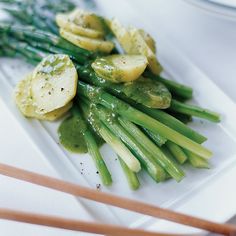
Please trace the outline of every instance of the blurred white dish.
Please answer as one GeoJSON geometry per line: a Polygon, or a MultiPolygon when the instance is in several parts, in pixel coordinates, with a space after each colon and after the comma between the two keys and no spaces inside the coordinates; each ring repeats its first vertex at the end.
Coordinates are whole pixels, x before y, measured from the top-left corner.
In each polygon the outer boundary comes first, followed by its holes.
{"type": "Polygon", "coordinates": [[[223,17],[233,20],[236,20],[236,1],[232,0],[184,0],[187,2],[191,4],[209,12],[217,15],[223,17]]]}
{"type": "Polygon", "coordinates": [[[230,7],[232,7],[236,8],[236,1],[234,0],[207,0],[214,3],[219,4],[230,7]]]}

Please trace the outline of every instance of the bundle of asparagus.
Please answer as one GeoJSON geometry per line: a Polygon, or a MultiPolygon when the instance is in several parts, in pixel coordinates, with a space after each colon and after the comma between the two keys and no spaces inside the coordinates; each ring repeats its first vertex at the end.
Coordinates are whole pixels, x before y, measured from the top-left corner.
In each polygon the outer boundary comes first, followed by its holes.
{"type": "MultiPolygon", "coordinates": [[[[15,0],[1,0],[4,4],[4,9],[12,15],[20,24],[9,22],[0,22],[0,41],[1,56],[20,57],[35,65],[39,63],[32,75],[27,81],[30,85],[32,78],[35,82],[38,72],[42,73],[42,66],[48,63],[52,66],[58,67],[58,60],[64,65],[66,60],[68,65],[69,58],[57,56],[49,60],[52,54],[68,55],[77,71],[79,78],[78,82],[73,76],[72,80],[77,82],[77,91],[74,99],[74,86],[69,90],[71,97],[60,101],[60,105],[53,103],[47,104],[45,113],[35,115],[39,104],[30,107],[32,116],[38,119],[54,120],[66,112],[72,106],[71,99],[74,101],[69,122],[73,120],[79,125],[78,129],[82,132],[88,151],[91,155],[100,174],[102,182],[107,186],[112,183],[111,175],[99,151],[99,146],[95,138],[95,133],[112,147],[119,157],[120,164],[132,189],[139,189],[139,183],[137,173],[142,167],[157,183],[173,177],[178,182],[184,177],[184,173],[180,166],[187,162],[197,168],[209,168],[208,160],[212,153],[201,145],[207,138],[185,125],[193,116],[216,122],[221,121],[218,114],[203,108],[187,104],[182,101],[192,98],[192,88],[164,78],[158,74],[162,69],[155,57],[155,49],[152,38],[143,31],[135,29],[127,30],[121,27],[117,21],[110,21],[91,13],[87,14],[75,8],[74,4],[68,1],[56,0],[51,1],[47,0],[39,1],[27,0],[23,1],[15,0]],[[140,54],[135,56],[131,55],[113,55],[118,52],[113,47],[111,38],[115,36],[128,54],[140,54]],[[128,45],[127,35],[132,37],[139,42],[145,39],[145,49],[128,45]],[[83,14],[81,26],[81,18],[71,17],[71,15],[77,16],[83,14]],[[113,72],[107,74],[107,67],[113,72]],[[127,67],[120,66],[123,62],[127,67]],[[70,10],[74,11],[68,14],[70,10]]],[[[63,74],[61,66],[57,72],[63,74]]]]}

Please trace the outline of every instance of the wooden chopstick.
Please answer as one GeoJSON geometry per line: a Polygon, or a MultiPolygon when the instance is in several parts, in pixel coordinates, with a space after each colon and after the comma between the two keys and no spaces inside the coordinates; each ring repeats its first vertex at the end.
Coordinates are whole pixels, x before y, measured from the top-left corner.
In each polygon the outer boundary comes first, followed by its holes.
{"type": "Polygon", "coordinates": [[[136,229],[131,229],[123,227],[112,225],[104,224],[100,224],[71,219],[67,219],[59,217],[40,214],[37,214],[20,211],[12,210],[4,208],[0,208],[0,219],[12,220],[15,221],[33,224],[54,227],[64,229],[77,231],[90,233],[97,234],[117,236],[170,236],[168,235],[175,236],[179,236],[176,234],[169,234],[152,232],[136,229]]]}
{"type": "Polygon", "coordinates": [[[221,224],[195,217],[165,209],[155,206],[141,202],[133,200],[94,190],[71,183],[54,178],[32,172],[28,171],[18,168],[3,164],[0,164],[0,174],[18,179],[39,185],[74,195],[102,203],[107,204],[140,213],[159,218],[194,227],[206,230],[212,232],[220,234],[229,235],[236,235],[236,226],[229,224],[221,224]]]}

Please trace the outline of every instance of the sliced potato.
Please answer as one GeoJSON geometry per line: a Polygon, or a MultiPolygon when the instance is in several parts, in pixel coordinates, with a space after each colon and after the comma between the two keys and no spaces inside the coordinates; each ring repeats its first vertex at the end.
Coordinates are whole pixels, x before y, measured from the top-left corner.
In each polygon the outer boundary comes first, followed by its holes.
{"type": "Polygon", "coordinates": [[[69,15],[70,20],[72,20],[75,24],[80,25],[85,28],[88,28],[93,29],[99,31],[104,34],[105,32],[104,22],[103,22],[102,18],[91,12],[86,11],[78,8],[74,9],[69,15]]]}
{"type": "Polygon", "coordinates": [[[116,37],[121,46],[124,50],[125,52],[129,54],[130,51],[132,46],[132,42],[130,32],[124,27],[122,25],[117,19],[114,19],[110,21],[106,21],[108,22],[108,25],[116,37]]]}
{"type": "Polygon", "coordinates": [[[47,113],[62,107],[69,103],[74,97],[76,93],[78,76],[75,68],[71,60],[67,55],[59,54],[50,55],[42,60],[38,65],[33,72],[32,76],[31,91],[33,99],[33,103],[37,108],[36,112],[42,114],[47,113]]]}
{"type": "Polygon", "coordinates": [[[131,49],[129,53],[132,54],[140,54],[146,56],[148,60],[149,66],[149,67],[154,74],[160,74],[161,70],[162,72],[162,67],[158,61],[155,54],[154,53],[149,47],[140,33],[139,30],[133,28],[133,29],[130,30],[130,32],[132,40],[132,45],[131,49]]]}
{"type": "Polygon", "coordinates": [[[114,46],[113,42],[109,41],[105,41],[100,39],[94,39],[82,36],[76,35],[67,31],[63,29],[60,29],[60,35],[65,39],[69,41],[75,45],[88,50],[93,51],[102,51],[100,52],[110,53],[114,47],[114,46]]]}
{"type": "Polygon", "coordinates": [[[37,108],[34,104],[32,95],[31,94],[31,80],[32,76],[30,73],[25,79],[19,82],[15,90],[15,101],[19,109],[25,117],[35,118],[40,120],[44,120],[53,121],[59,118],[63,115],[71,108],[73,103],[71,102],[70,102],[66,105],[65,106],[48,113],[44,114],[37,113],[37,108]]]}
{"type": "Polygon", "coordinates": [[[58,119],[63,116],[66,112],[68,112],[71,107],[72,107],[73,103],[74,102],[69,102],[69,103],[62,107],[48,113],[43,114],[35,113],[37,114],[33,117],[40,120],[42,120],[53,121],[58,119]]]}
{"type": "Polygon", "coordinates": [[[147,32],[142,29],[140,29],[138,30],[141,35],[145,41],[146,43],[153,52],[156,53],[156,48],[155,41],[151,36],[151,35],[147,33],[147,32]]]}
{"type": "Polygon", "coordinates": [[[149,66],[149,67],[153,73],[158,74],[162,71],[162,68],[156,57],[154,47],[155,46],[154,41],[146,32],[134,28],[126,29],[118,20],[114,19],[110,21],[109,21],[108,25],[114,34],[124,50],[127,54],[136,54],[134,55],[140,54],[146,56],[148,60],[149,66]]]}
{"type": "Polygon", "coordinates": [[[32,75],[30,74],[28,75],[27,75],[25,79],[20,81],[17,85],[14,92],[14,98],[17,105],[22,114],[27,117],[34,117],[35,113],[35,106],[33,106],[33,99],[31,93],[31,79],[32,75]]]}
{"type": "Polygon", "coordinates": [[[125,82],[129,82],[138,79],[140,76],[144,71],[148,63],[147,59],[145,56],[139,55],[112,55],[110,56],[98,58],[92,63],[92,67],[97,74],[103,78],[111,81],[116,83],[125,82]]]}
{"type": "Polygon", "coordinates": [[[75,34],[80,34],[78,35],[85,36],[91,38],[103,38],[104,34],[100,31],[94,29],[86,28],[80,25],[75,24],[68,16],[68,14],[61,14],[61,13],[56,15],[56,22],[58,26],[62,28],[75,34]]]}

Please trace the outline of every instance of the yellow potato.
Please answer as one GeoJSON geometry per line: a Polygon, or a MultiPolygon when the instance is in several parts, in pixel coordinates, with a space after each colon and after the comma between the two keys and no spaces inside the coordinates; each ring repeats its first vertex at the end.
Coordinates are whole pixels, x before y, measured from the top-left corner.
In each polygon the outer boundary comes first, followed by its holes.
{"type": "Polygon", "coordinates": [[[124,50],[125,52],[129,54],[130,50],[132,46],[131,36],[129,31],[124,27],[121,24],[117,19],[114,19],[110,21],[107,21],[110,28],[116,37],[121,46],[124,50]]]}
{"type": "Polygon", "coordinates": [[[33,106],[33,99],[31,93],[31,74],[28,74],[25,79],[20,81],[17,85],[14,92],[14,98],[17,105],[22,114],[27,117],[34,117],[35,113],[35,106],[33,106]]]}
{"type": "Polygon", "coordinates": [[[156,53],[156,48],[155,41],[151,36],[151,35],[147,33],[147,32],[142,29],[140,29],[138,30],[141,35],[145,41],[146,43],[153,52],[156,53]]]}
{"type": "Polygon", "coordinates": [[[75,24],[80,25],[85,28],[88,28],[93,29],[99,31],[103,34],[105,33],[104,24],[102,18],[91,12],[86,11],[78,8],[74,9],[69,15],[69,19],[73,21],[75,24]]]}
{"type": "Polygon", "coordinates": [[[162,70],[162,67],[158,61],[155,54],[154,53],[149,47],[140,33],[139,30],[133,28],[130,31],[132,43],[132,48],[131,46],[130,54],[140,54],[146,56],[148,60],[150,70],[155,74],[160,74],[162,70]]]}
{"type": "Polygon", "coordinates": [[[24,116],[37,119],[42,120],[54,121],[62,116],[71,108],[73,103],[71,102],[70,102],[66,105],[65,106],[55,110],[48,113],[43,114],[37,113],[37,108],[33,102],[33,98],[31,94],[31,79],[32,75],[30,73],[25,79],[20,81],[16,87],[14,95],[15,101],[19,109],[22,113],[24,116]]]}
{"type": "Polygon", "coordinates": [[[68,16],[68,14],[57,14],[56,17],[56,22],[58,26],[62,28],[75,34],[82,35],[80,36],[85,36],[91,38],[103,38],[104,34],[100,31],[94,29],[86,28],[80,25],[76,24],[72,21],[70,19],[68,16]]]}
{"type": "Polygon", "coordinates": [[[139,55],[112,55],[110,56],[98,58],[92,63],[92,67],[97,74],[103,78],[111,81],[116,83],[133,81],[139,78],[140,76],[144,71],[148,63],[147,59],[145,56],[139,55]]]}
{"type": "Polygon", "coordinates": [[[162,71],[162,67],[158,61],[155,54],[155,43],[151,36],[146,33],[145,31],[132,28],[126,29],[118,20],[114,19],[110,21],[108,21],[108,24],[110,28],[116,37],[118,41],[124,50],[127,54],[140,55],[146,56],[148,60],[149,65],[148,65],[151,70],[154,74],[158,74],[162,71]]]}
{"type": "Polygon", "coordinates": [[[76,69],[69,57],[67,55],[59,54],[50,55],[42,60],[34,70],[32,75],[31,90],[33,102],[37,108],[36,112],[42,114],[48,113],[64,106],[70,102],[74,97],[76,93],[78,77],[76,69]]]}
{"type": "Polygon", "coordinates": [[[114,47],[114,43],[110,41],[106,41],[99,39],[94,39],[82,36],[76,35],[67,31],[63,29],[60,29],[60,35],[65,39],[69,41],[75,45],[82,48],[92,51],[99,51],[107,53],[110,53],[114,47]]]}

